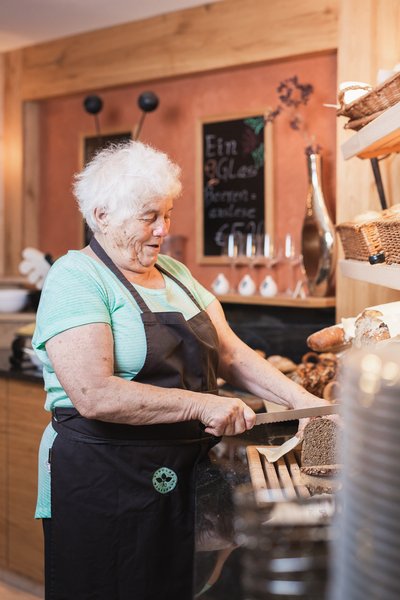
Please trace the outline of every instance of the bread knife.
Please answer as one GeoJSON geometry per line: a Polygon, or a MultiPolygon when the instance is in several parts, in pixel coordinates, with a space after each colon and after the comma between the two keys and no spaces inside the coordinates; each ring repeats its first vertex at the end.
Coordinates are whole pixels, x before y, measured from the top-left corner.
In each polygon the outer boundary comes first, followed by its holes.
{"type": "Polygon", "coordinates": [[[256,421],[255,425],[287,421],[297,420],[302,418],[306,418],[329,415],[339,413],[341,406],[338,404],[330,404],[328,405],[318,406],[296,409],[286,409],[281,411],[277,411],[262,413],[256,415],[256,421]]]}

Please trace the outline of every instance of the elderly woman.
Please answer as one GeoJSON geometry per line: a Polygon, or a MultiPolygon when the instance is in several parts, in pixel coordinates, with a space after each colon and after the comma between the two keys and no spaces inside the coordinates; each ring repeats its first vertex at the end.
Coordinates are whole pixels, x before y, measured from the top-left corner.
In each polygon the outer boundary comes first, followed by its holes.
{"type": "Polygon", "coordinates": [[[164,154],[137,141],[102,150],[76,178],[74,190],[82,213],[94,235],[89,246],[79,251],[72,251],[55,262],[47,276],[41,298],[33,344],[44,365],[47,410],[52,412],[52,421],[44,432],[39,455],[39,490],[36,517],[44,519],[46,600],[191,600],[193,583],[194,497],[196,467],[220,436],[240,434],[255,424],[255,413],[238,398],[220,398],[217,391],[216,375],[286,407],[301,407],[321,402],[286,378],[237,338],[227,324],[219,302],[179,262],[160,253],[161,244],[168,233],[174,202],[181,190],[180,169],[164,154]]]}

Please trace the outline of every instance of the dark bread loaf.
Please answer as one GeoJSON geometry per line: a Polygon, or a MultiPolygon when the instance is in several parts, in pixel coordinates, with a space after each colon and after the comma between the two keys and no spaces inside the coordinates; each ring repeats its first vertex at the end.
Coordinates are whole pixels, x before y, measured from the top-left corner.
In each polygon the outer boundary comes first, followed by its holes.
{"type": "Polygon", "coordinates": [[[304,432],[301,455],[301,467],[314,467],[318,466],[325,467],[328,465],[336,465],[338,462],[338,447],[340,439],[340,428],[335,421],[321,416],[311,420],[305,427],[304,432]]]}

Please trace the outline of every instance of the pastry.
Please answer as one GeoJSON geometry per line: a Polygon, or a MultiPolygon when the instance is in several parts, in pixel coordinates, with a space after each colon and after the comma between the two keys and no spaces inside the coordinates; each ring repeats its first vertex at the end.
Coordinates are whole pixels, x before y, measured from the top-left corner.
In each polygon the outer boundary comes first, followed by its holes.
{"type": "Polygon", "coordinates": [[[283,373],[289,373],[294,371],[298,367],[291,359],[278,355],[270,355],[267,359],[273,366],[283,373]]]}

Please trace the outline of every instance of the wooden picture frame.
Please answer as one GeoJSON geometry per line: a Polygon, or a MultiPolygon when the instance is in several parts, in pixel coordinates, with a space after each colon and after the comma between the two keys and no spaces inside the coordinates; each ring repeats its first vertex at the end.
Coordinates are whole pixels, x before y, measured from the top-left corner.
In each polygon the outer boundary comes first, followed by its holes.
{"type": "MultiPolygon", "coordinates": [[[[83,168],[94,156],[97,152],[106,147],[113,144],[118,144],[133,139],[132,131],[127,128],[119,131],[109,131],[99,134],[83,135],[81,143],[80,158],[81,168],[83,168]]],[[[82,233],[83,241],[83,246],[86,246],[90,241],[92,234],[85,221],[83,223],[82,233]]]]}
{"type": "Polygon", "coordinates": [[[197,235],[196,252],[198,264],[227,264],[230,259],[222,254],[225,236],[236,231],[243,233],[267,233],[273,238],[273,167],[272,144],[272,124],[266,120],[269,110],[265,108],[260,111],[254,111],[226,116],[219,116],[199,119],[197,130],[197,183],[196,206],[197,235]]]}

